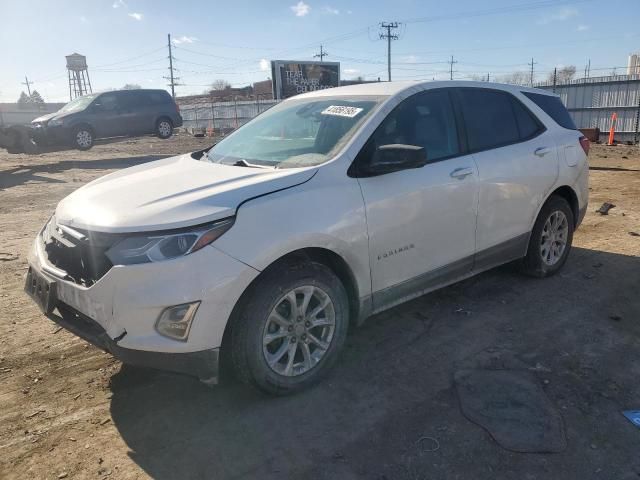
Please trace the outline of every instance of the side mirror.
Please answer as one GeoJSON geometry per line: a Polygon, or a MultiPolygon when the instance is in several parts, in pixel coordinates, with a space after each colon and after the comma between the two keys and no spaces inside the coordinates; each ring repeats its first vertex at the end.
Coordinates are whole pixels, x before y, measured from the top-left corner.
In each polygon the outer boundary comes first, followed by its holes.
{"type": "Polygon", "coordinates": [[[378,147],[373,156],[371,163],[362,168],[364,175],[371,176],[381,175],[407,169],[421,168],[428,163],[426,149],[420,146],[403,144],[389,144],[378,147]]]}

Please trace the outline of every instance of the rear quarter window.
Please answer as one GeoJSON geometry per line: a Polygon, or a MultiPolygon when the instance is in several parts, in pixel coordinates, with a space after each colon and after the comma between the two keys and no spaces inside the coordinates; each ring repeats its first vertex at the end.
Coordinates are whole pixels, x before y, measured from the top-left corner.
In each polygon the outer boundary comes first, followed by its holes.
{"type": "Polygon", "coordinates": [[[559,125],[565,128],[573,130],[577,130],[577,128],[565,106],[562,103],[559,97],[528,92],[522,92],[525,96],[531,100],[556,122],[559,125]]]}
{"type": "Polygon", "coordinates": [[[171,99],[171,98],[169,94],[165,92],[156,91],[147,92],[150,99],[151,104],[156,104],[154,105],[170,103],[171,99]]]}

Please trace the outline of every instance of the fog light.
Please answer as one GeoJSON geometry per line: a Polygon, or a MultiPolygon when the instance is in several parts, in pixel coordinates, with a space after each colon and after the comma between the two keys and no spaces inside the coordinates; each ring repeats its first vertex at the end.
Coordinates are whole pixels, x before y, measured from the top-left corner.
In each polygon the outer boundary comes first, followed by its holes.
{"type": "Polygon", "coordinates": [[[199,306],[200,302],[196,302],[172,306],[164,309],[157,320],[155,328],[162,335],[174,339],[182,341],[186,341],[188,337],[192,321],[199,306]]]}

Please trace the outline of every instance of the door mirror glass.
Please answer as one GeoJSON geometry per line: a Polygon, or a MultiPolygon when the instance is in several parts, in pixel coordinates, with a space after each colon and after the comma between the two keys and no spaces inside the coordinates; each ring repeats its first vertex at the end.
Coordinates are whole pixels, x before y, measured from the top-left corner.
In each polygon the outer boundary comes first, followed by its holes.
{"type": "Polygon", "coordinates": [[[380,175],[402,170],[420,168],[427,164],[427,158],[426,149],[421,146],[402,144],[389,144],[380,146],[376,149],[372,161],[365,168],[364,174],[371,176],[380,175]]]}

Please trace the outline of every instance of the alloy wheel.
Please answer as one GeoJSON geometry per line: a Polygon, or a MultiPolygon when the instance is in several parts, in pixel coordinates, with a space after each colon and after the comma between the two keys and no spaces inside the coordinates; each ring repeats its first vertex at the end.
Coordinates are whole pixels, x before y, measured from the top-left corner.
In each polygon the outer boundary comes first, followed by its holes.
{"type": "Polygon", "coordinates": [[[554,265],[561,259],[567,244],[569,230],[567,217],[564,212],[557,210],[551,213],[544,224],[541,237],[540,250],[541,257],[544,263],[550,266],[554,265]]]}
{"type": "Polygon", "coordinates": [[[76,137],[76,142],[79,147],[83,148],[87,148],[91,146],[92,144],[92,136],[90,132],[86,130],[81,130],[77,132],[76,137]]]}
{"type": "Polygon", "coordinates": [[[172,129],[171,124],[167,121],[161,121],[158,125],[158,131],[161,137],[167,137],[171,135],[172,131],[172,129]]]}
{"type": "Polygon", "coordinates": [[[270,368],[275,372],[284,376],[296,376],[304,374],[312,369],[322,360],[329,348],[334,335],[336,318],[334,305],[328,294],[317,286],[306,285],[298,287],[288,292],[280,298],[269,315],[263,333],[263,355],[270,368]]]}

